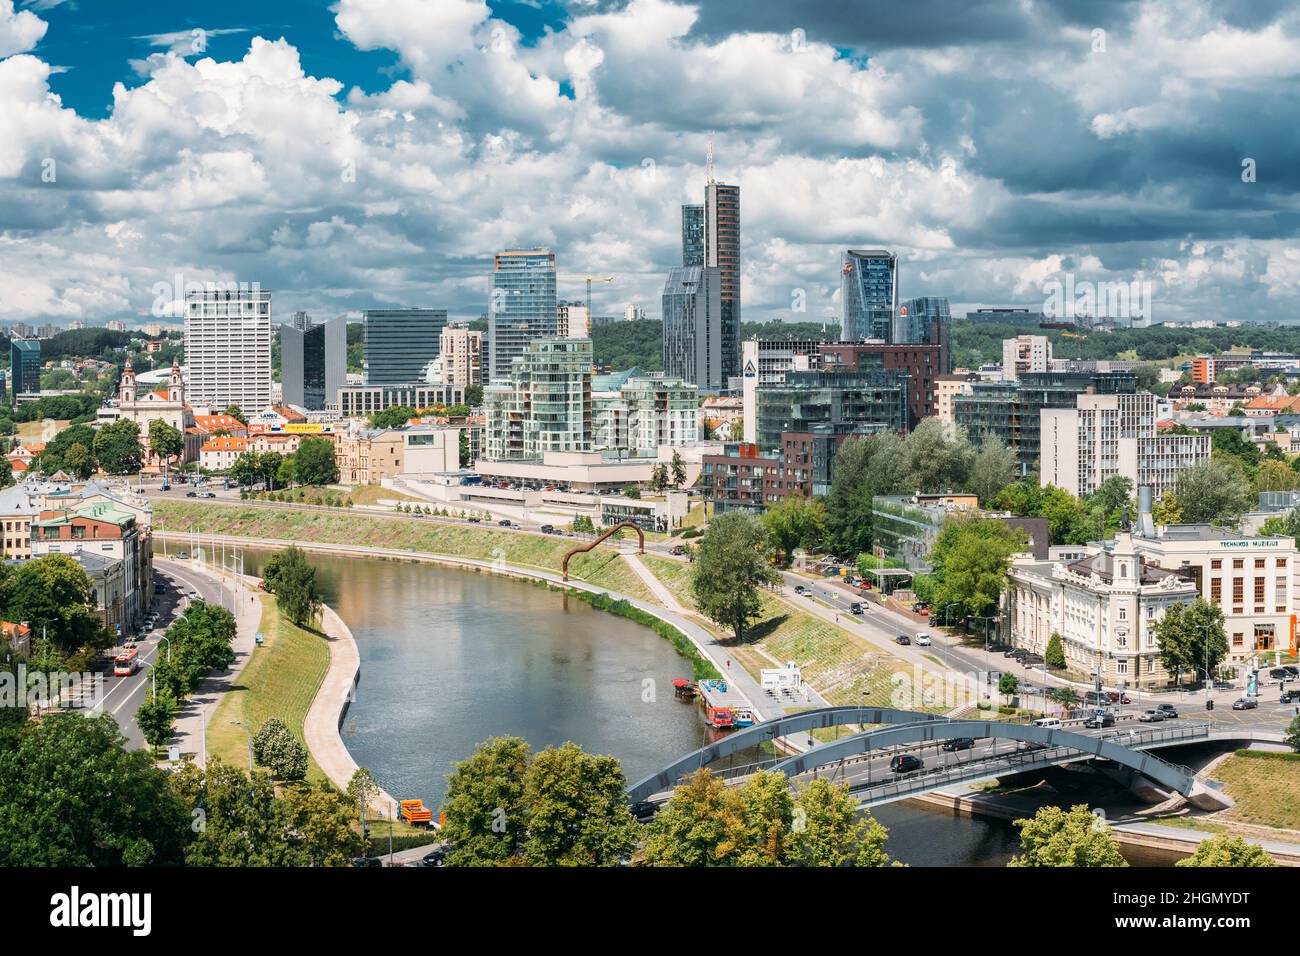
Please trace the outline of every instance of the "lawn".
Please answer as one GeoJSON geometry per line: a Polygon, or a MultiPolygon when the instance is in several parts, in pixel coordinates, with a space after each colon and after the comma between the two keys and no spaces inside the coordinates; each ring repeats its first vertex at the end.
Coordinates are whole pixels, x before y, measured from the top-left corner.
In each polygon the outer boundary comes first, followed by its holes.
{"type": "MultiPolygon", "coordinates": [[[[264,721],[272,716],[279,717],[302,743],[305,716],[329,667],[330,654],[327,642],[320,636],[295,626],[281,615],[273,596],[264,594],[260,628],[264,636],[264,644],[257,648],[237,681],[224,696],[207,724],[208,752],[235,766],[247,767],[248,743],[245,726],[255,733],[264,721]]],[[[309,761],[308,780],[315,781],[325,778],[312,757],[309,761]]]]}
{"type": "Polygon", "coordinates": [[[1250,750],[1240,750],[1222,762],[1213,772],[1213,776],[1224,783],[1228,794],[1236,800],[1236,806],[1214,816],[1230,821],[1300,831],[1300,806],[1295,799],[1296,792],[1300,790],[1300,755],[1250,750]]]}
{"type": "Polygon", "coordinates": [[[26,422],[16,424],[16,435],[27,444],[46,441],[55,434],[70,426],[72,420],[63,420],[43,419],[38,421],[26,422]]]}
{"type": "Polygon", "coordinates": [[[378,485],[363,485],[353,487],[346,495],[357,505],[376,505],[383,501],[418,501],[426,503],[423,499],[396,490],[388,489],[378,485]]]}
{"type": "MultiPolygon", "coordinates": [[[[572,539],[411,517],[286,510],[247,506],[202,504],[162,499],[153,502],[155,529],[181,531],[193,530],[227,535],[399,549],[488,561],[499,560],[522,567],[559,572],[564,554],[576,545],[572,539]]],[[[570,575],[643,599],[650,598],[649,590],[612,548],[602,547],[593,552],[576,556],[570,563],[570,575]]]]}

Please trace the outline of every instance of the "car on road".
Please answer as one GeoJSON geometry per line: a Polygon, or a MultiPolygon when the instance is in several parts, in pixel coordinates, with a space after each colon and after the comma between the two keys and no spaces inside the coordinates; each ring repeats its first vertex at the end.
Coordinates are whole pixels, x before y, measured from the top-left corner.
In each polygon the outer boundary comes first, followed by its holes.
{"type": "Polygon", "coordinates": [[[1239,710],[1256,709],[1258,706],[1258,702],[1255,698],[1243,697],[1234,701],[1232,705],[1232,710],[1239,710]]]}
{"type": "Polygon", "coordinates": [[[899,754],[891,758],[889,768],[892,773],[904,773],[911,772],[923,769],[924,763],[922,759],[912,754],[899,754]]]}
{"type": "MultiPolygon", "coordinates": [[[[681,544],[677,544],[670,549],[670,553],[676,556],[681,556],[686,554],[688,550],[688,546],[681,544]]],[[[798,590],[796,587],[796,591],[798,594],[798,590]]]]}
{"type": "Polygon", "coordinates": [[[914,639],[914,643],[919,646],[931,646],[932,642],[930,636],[925,633],[918,633],[914,639]]]}
{"type": "Polygon", "coordinates": [[[929,605],[924,603],[919,602],[912,605],[912,611],[923,616],[928,616],[930,612],[929,605]]]}
{"type": "Polygon", "coordinates": [[[659,808],[658,804],[647,801],[643,801],[632,804],[630,811],[636,822],[645,824],[652,821],[659,808]]]}
{"type": "Polygon", "coordinates": [[[1166,718],[1159,710],[1149,709],[1142,712],[1138,717],[1138,721],[1146,723],[1161,722],[1166,718]]]}
{"type": "Polygon", "coordinates": [[[360,856],[352,859],[350,864],[354,867],[383,867],[383,862],[380,857],[372,856],[360,856]]]}
{"type": "Polygon", "coordinates": [[[1132,702],[1128,695],[1113,691],[1111,692],[1106,692],[1110,703],[1115,704],[1119,703],[1126,704],[1130,704],[1132,702]]]}
{"type": "Polygon", "coordinates": [[[1063,723],[1059,718],[1053,717],[1046,717],[1034,720],[1034,726],[1042,728],[1053,728],[1058,729],[1062,727],[1063,723]]]}
{"type": "Polygon", "coordinates": [[[187,551],[179,551],[176,556],[177,559],[188,559],[189,555],[187,551]]]}
{"type": "Polygon", "coordinates": [[[794,588],[794,593],[798,595],[806,595],[809,593],[809,589],[803,585],[796,585],[794,588]]]}
{"type": "Polygon", "coordinates": [[[469,523],[473,523],[477,524],[482,522],[481,517],[475,516],[471,516],[466,519],[469,523]]]}
{"type": "Polygon", "coordinates": [[[554,526],[550,524],[545,524],[540,527],[540,532],[547,534],[553,534],[555,530],[554,526]]]}
{"type": "Polygon", "coordinates": [[[204,493],[200,496],[206,499],[215,499],[217,496],[215,492],[209,491],[204,493]]]}
{"type": "Polygon", "coordinates": [[[1106,712],[1096,712],[1084,720],[1083,726],[1090,729],[1101,729],[1115,725],[1116,721],[1114,715],[1106,712]]]}
{"type": "Polygon", "coordinates": [[[849,609],[853,615],[862,615],[864,611],[863,605],[859,602],[852,602],[849,609]]]}
{"type": "Polygon", "coordinates": [[[194,498],[198,497],[198,493],[192,490],[186,492],[185,497],[190,498],[194,498]]]}
{"type": "Polygon", "coordinates": [[[902,645],[911,645],[912,642],[910,637],[906,635],[898,635],[895,640],[897,644],[902,645]]]}
{"type": "Polygon", "coordinates": [[[510,527],[512,523],[509,519],[500,519],[497,524],[502,527],[510,527]]]}
{"type": "Polygon", "coordinates": [[[1300,689],[1292,689],[1290,690],[1283,690],[1279,699],[1279,704],[1289,704],[1300,700],[1300,689]]]}
{"type": "Polygon", "coordinates": [[[1165,719],[1176,719],[1180,716],[1175,706],[1168,703],[1161,703],[1156,706],[1155,710],[1159,712],[1165,719]]]}
{"type": "Polygon", "coordinates": [[[942,745],[941,749],[945,752],[954,752],[971,749],[975,746],[975,738],[971,737],[958,737],[945,741],[942,745]]]}

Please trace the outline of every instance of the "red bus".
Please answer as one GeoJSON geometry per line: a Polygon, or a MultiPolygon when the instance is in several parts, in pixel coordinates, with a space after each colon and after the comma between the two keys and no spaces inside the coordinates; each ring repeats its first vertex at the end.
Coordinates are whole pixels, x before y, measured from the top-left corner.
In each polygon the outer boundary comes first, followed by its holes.
{"type": "Polygon", "coordinates": [[[138,651],[134,647],[117,656],[114,660],[114,665],[113,670],[114,676],[129,676],[135,673],[139,670],[138,651]]]}

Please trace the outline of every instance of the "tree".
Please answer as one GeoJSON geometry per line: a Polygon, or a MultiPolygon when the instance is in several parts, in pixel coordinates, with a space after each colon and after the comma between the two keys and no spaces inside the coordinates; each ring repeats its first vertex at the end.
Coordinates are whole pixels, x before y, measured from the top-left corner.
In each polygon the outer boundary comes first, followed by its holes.
{"type": "Polygon", "coordinates": [[[243,425],[248,425],[247,419],[238,405],[231,404],[226,408],[224,414],[233,418],[238,421],[243,425]]]}
{"type": "Polygon", "coordinates": [[[1154,626],[1153,631],[1156,639],[1162,665],[1168,674],[1199,673],[1208,678],[1227,655],[1228,647],[1224,626],[1224,616],[1221,608],[1198,597],[1195,601],[1185,604],[1170,604],[1154,626]]]}
{"type": "Polygon", "coordinates": [[[1016,456],[1007,445],[995,437],[988,437],[980,445],[974,456],[965,488],[978,496],[982,505],[990,506],[1001,491],[1014,482],[1016,470],[1016,456]]]}
{"type": "Polygon", "coordinates": [[[230,477],[242,486],[250,486],[256,483],[260,477],[259,456],[253,452],[245,452],[239,456],[231,466],[230,471],[230,477]]]}
{"type": "Polygon", "coordinates": [[[63,469],[79,479],[84,480],[90,477],[95,468],[95,461],[89,448],[85,445],[78,442],[69,447],[63,458],[63,469]]]}
{"type": "Polygon", "coordinates": [[[999,677],[998,689],[999,693],[1009,698],[1014,696],[1018,692],[1020,684],[1018,677],[1011,673],[1005,672],[999,677]]]}
{"type": "Polygon", "coordinates": [[[650,484],[653,491],[660,492],[664,490],[668,483],[668,473],[666,465],[661,462],[657,462],[652,468],[651,479],[650,484]]]}
{"type": "Polygon", "coordinates": [[[271,717],[265,721],[254,736],[252,741],[254,758],[257,763],[268,768],[276,780],[301,780],[305,778],[308,765],[308,755],[306,749],[279,718],[271,717]]]}
{"type": "Polygon", "coordinates": [[[1295,752],[1300,753],[1300,716],[1296,716],[1288,726],[1284,739],[1285,743],[1295,752]]]}
{"type": "Polygon", "coordinates": [[[790,494],[766,510],[760,517],[769,541],[776,551],[782,567],[788,567],[792,560],[794,550],[798,548],[812,549],[816,547],[824,540],[826,533],[826,510],[823,504],[815,499],[806,499],[796,494],[790,494]]]}
{"type": "Polygon", "coordinates": [[[849,794],[847,783],[836,784],[824,778],[819,778],[802,788],[795,797],[794,824],[787,845],[787,859],[790,865],[825,867],[876,867],[891,865],[884,848],[888,833],[870,813],[858,811],[856,800],[849,794]]]}
{"type": "Polygon", "coordinates": [[[1236,519],[1254,504],[1251,488],[1240,465],[1229,459],[1212,458],[1184,469],[1176,480],[1175,491],[1184,521],[1188,523],[1210,523],[1236,519]]]}
{"type": "Polygon", "coordinates": [[[140,471],[142,460],[139,429],[138,423],[125,418],[99,428],[93,442],[93,452],[104,471],[114,475],[132,474],[140,471]]]}
{"type": "Polygon", "coordinates": [[[627,806],[626,783],[619,761],[613,757],[588,754],[570,742],[538,752],[532,759],[525,774],[523,799],[526,810],[526,837],[521,848],[523,861],[532,866],[614,866],[630,855],[636,843],[638,827],[627,806]]]}
{"type": "Polygon", "coordinates": [[[527,833],[524,788],[530,753],[528,742],[516,737],[494,737],[482,743],[471,757],[455,764],[449,780],[444,806],[445,822],[440,834],[452,845],[445,862],[449,865],[481,866],[503,863],[517,854],[527,833]]]}
{"type": "Polygon", "coordinates": [[[1054,630],[1050,636],[1044,655],[1044,663],[1051,668],[1063,668],[1067,665],[1061,635],[1054,630]]]}
{"type": "Polygon", "coordinates": [[[674,450],[672,456],[670,465],[671,475],[671,483],[674,488],[681,488],[685,485],[687,477],[685,464],[679,452],[674,450]]]}
{"type": "Polygon", "coordinates": [[[274,478],[276,484],[282,488],[286,488],[292,485],[297,481],[296,458],[292,455],[288,455],[283,458],[279,465],[274,478]]]}
{"type": "Polygon", "coordinates": [[[733,511],[714,518],[701,540],[692,578],[692,594],[701,613],[718,624],[731,630],[737,642],[743,641],[745,628],[760,615],[762,607],[758,588],[778,583],[781,577],[767,562],[766,538],[761,521],[743,511],[733,511]]]}
{"type": "Polygon", "coordinates": [[[15,482],[12,470],[12,465],[7,458],[0,458],[0,489],[6,488],[12,486],[15,482]]]}
{"type": "Polygon", "coordinates": [[[334,442],[328,438],[318,437],[309,437],[303,439],[294,457],[295,463],[296,480],[304,484],[318,486],[337,482],[339,478],[339,471],[336,463],[334,442]]]}
{"type": "Polygon", "coordinates": [[[1260,492],[1274,492],[1294,490],[1300,482],[1300,477],[1285,461],[1269,460],[1261,464],[1255,478],[1255,491],[1260,492]]]}
{"type": "Polygon", "coordinates": [[[1253,442],[1246,439],[1239,430],[1232,428],[1215,428],[1211,440],[1212,453],[1216,458],[1227,457],[1235,458],[1247,466],[1257,466],[1261,459],[1261,452],[1253,442]]]}
{"type": "Polygon", "coordinates": [[[148,431],[150,453],[160,460],[168,460],[181,456],[184,450],[184,438],[181,432],[161,419],[154,419],[149,422],[148,431]]]}
{"type": "Polygon", "coordinates": [[[1053,806],[1041,807],[1032,819],[1015,820],[1014,825],[1020,829],[1021,854],[1014,857],[1008,865],[1015,867],[1124,867],[1128,865],[1104,820],[1090,812],[1088,806],[1080,804],[1072,807],[1069,811],[1053,806]]]}
{"type": "Polygon", "coordinates": [[[317,584],[315,567],[310,563],[302,549],[292,546],[272,556],[267,563],[263,573],[263,583],[265,588],[276,595],[280,610],[296,625],[303,626],[315,619],[323,603],[317,584]]]}
{"type": "Polygon", "coordinates": [[[963,429],[930,416],[922,420],[906,439],[905,445],[910,482],[906,490],[924,493],[935,493],[964,490],[976,458],[976,453],[963,429]]]}
{"type": "Polygon", "coordinates": [[[747,824],[744,805],[738,789],[729,788],[706,769],[700,769],[675,789],[671,798],[656,814],[649,828],[638,859],[643,865],[689,867],[738,865],[741,848],[745,845],[747,824]]]}
{"type": "Polygon", "coordinates": [[[1175,525],[1183,522],[1182,511],[1175,492],[1168,489],[1155,504],[1153,508],[1153,522],[1159,526],[1175,525]]]}
{"type": "Polygon", "coordinates": [[[826,500],[827,526],[832,548],[840,555],[856,555],[870,550],[872,543],[872,497],[878,495],[899,494],[907,488],[910,480],[906,450],[902,439],[894,433],[883,433],[861,438],[850,438],[841,445],[835,456],[831,490],[826,500]]]}
{"type": "Polygon", "coordinates": [[[185,851],[185,865],[190,866],[255,867],[307,866],[309,855],[304,848],[302,836],[292,828],[285,801],[276,799],[275,785],[268,773],[257,771],[250,775],[211,756],[205,769],[189,763],[172,777],[172,786],[201,821],[198,834],[185,851]]]}
{"type": "Polygon", "coordinates": [[[465,403],[472,407],[480,407],[483,403],[483,386],[476,384],[467,386],[465,390],[465,403]]]}
{"type": "Polygon", "coordinates": [[[287,837],[298,849],[305,858],[304,866],[345,867],[365,851],[365,843],[359,830],[353,826],[353,806],[347,797],[322,780],[315,785],[298,784],[287,787],[283,799],[276,801],[287,837]]]}
{"type": "Polygon", "coordinates": [[[400,428],[413,418],[418,417],[419,411],[412,406],[402,405],[382,410],[371,415],[369,421],[372,428],[381,429],[400,428]]]}
{"type": "MultiPolygon", "coordinates": [[[[58,432],[47,444],[35,461],[35,467],[46,474],[52,474],[65,468],[64,456],[73,445],[79,444],[88,449],[93,449],[97,433],[87,424],[75,424],[58,432]]],[[[21,409],[27,409],[31,405],[24,405],[21,409]]]]}
{"type": "Polygon", "coordinates": [[[176,700],[170,693],[164,692],[156,693],[151,692],[139,706],[136,713],[136,722],[146,742],[155,749],[167,743],[172,736],[175,720],[176,700]]]}
{"type": "Polygon", "coordinates": [[[960,606],[969,616],[988,616],[997,605],[1006,581],[1011,555],[1022,548],[1022,535],[1000,521],[975,517],[953,516],[944,521],[932,547],[930,558],[936,584],[932,600],[935,607],[960,606]]]}
{"type": "Polygon", "coordinates": [[[1261,867],[1274,867],[1278,865],[1274,859],[1263,847],[1245,842],[1244,838],[1224,833],[1202,841],[1192,855],[1178,861],[1175,865],[1179,867],[1216,867],[1220,868],[1261,867]]]}
{"type": "Polygon", "coordinates": [[[181,862],[184,843],[190,831],[186,806],[169,791],[167,774],[155,766],[152,758],[143,750],[127,751],[116,721],[110,716],[55,711],[21,726],[0,752],[0,866],[115,867],[125,865],[174,865],[181,862]]]}
{"type": "Polygon", "coordinates": [[[91,582],[81,565],[70,555],[52,554],[25,562],[5,578],[0,597],[6,620],[30,622],[35,634],[42,634],[63,652],[72,653],[83,647],[107,647],[111,639],[103,628],[91,605],[91,582]]]}

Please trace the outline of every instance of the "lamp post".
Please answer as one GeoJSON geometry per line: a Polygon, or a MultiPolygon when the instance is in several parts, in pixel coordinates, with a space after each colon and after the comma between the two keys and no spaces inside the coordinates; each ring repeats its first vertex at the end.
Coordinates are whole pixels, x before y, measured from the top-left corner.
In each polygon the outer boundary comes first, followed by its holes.
{"type": "Polygon", "coordinates": [[[1209,636],[1211,625],[1202,625],[1204,639],[1203,644],[1203,666],[1205,678],[1206,690],[1206,710],[1213,710],[1213,703],[1211,697],[1211,692],[1212,684],[1208,667],[1208,650],[1209,636]]]}

